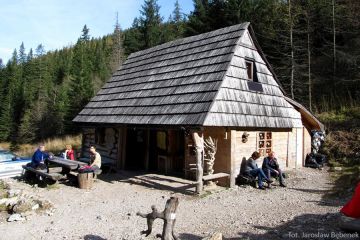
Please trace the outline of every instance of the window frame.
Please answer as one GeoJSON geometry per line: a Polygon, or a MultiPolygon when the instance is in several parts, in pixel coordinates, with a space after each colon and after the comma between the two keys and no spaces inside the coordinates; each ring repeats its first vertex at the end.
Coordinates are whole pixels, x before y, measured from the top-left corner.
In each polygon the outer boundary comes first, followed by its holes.
{"type": "Polygon", "coordinates": [[[257,143],[258,150],[261,156],[267,156],[267,154],[273,150],[273,133],[270,131],[261,131],[263,132],[258,132],[258,136],[257,143]]]}
{"type": "Polygon", "coordinates": [[[245,59],[245,63],[247,76],[247,80],[250,81],[254,81],[254,61],[247,59],[245,59]],[[250,65],[251,69],[251,78],[249,78],[249,70],[248,65],[250,65]]]}

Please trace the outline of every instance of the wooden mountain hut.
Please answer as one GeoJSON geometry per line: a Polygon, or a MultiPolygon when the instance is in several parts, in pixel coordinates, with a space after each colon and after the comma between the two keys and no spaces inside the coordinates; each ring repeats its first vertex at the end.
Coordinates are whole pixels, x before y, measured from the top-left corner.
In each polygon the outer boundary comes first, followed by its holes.
{"type": "Polygon", "coordinates": [[[131,54],[127,59],[106,83],[97,94],[74,119],[83,128],[83,144],[82,155],[87,156],[89,144],[95,144],[104,161],[111,163],[120,169],[154,171],[166,174],[182,176],[186,178],[195,178],[198,169],[197,177],[199,182],[201,168],[207,168],[206,145],[204,153],[204,140],[211,138],[216,144],[215,160],[211,174],[230,175],[227,185],[233,186],[243,158],[248,158],[254,150],[264,155],[270,151],[276,152],[281,165],[285,168],[298,168],[303,166],[305,157],[311,150],[311,142],[310,131],[314,129],[322,130],[322,124],[307,110],[297,102],[287,97],[270,65],[256,40],[255,35],[249,23],[244,23],[206,33],[173,41],[131,54]]]}

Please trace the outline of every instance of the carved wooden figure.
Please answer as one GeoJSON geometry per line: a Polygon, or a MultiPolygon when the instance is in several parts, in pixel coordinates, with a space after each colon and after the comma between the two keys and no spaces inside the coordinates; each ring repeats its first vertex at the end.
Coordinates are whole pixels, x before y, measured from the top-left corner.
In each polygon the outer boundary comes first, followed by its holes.
{"type": "Polygon", "coordinates": [[[164,221],[163,230],[161,237],[161,240],[177,240],[179,239],[175,236],[174,229],[175,224],[176,220],[176,212],[179,202],[178,198],[176,197],[169,197],[171,198],[166,201],[165,209],[161,212],[160,213],[154,205],[151,207],[152,211],[151,213],[145,214],[138,212],[137,215],[147,219],[147,221],[148,229],[144,231],[140,232],[143,234],[146,234],[147,237],[152,231],[153,222],[158,218],[162,219],[164,221]]]}
{"type": "Polygon", "coordinates": [[[217,139],[214,139],[209,136],[204,142],[205,150],[205,161],[206,163],[204,171],[207,175],[210,175],[214,173],[214,169],[213,168],[215,160],[215,155],[217,151],[217,139]]]}

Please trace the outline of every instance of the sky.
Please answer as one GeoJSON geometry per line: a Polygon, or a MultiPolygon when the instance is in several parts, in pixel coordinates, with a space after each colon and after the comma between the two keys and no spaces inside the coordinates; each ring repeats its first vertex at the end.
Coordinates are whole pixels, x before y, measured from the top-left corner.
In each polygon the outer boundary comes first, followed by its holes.
{"type": "MultiPolygon", "coordinates": [[[[118,12],[119,23],[122,29],[126,29],[130,27],[134,18],[140,16],[140,10],[145,0],[0,0],[0,57],[5,64],[11,56],[15,48],[18,50],[23,41],[27,53],[31,48],[35,49],[40,43],[44,45],[46,51],[58,49],[74,44],[77,40],[81,33],[82,28],[86,24],[90,30],[90,37],[99,37],[113,32],[114,27],[116,20],[116,12],[118,12]]],[[[175,0],[156,0],[160,6],[160,12],[166,21],[174,8],[175,0]]],[[[193,0],[178,0],[183,13],[186,14],[193,10],[193,0]]]]}

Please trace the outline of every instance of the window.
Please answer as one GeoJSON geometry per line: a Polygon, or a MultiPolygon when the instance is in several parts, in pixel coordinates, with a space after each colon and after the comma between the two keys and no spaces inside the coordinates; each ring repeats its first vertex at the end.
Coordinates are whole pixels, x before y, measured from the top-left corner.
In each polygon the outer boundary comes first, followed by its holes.
{"type": "Polygon", "coordinates": [[[245,61],[246,67],[247,78],[249,81],[258,82],[257,74],[255,73],[257,73],[255,61],[252,59],[247,59],[246,57],[245,61]]]}
{"type": "Polygon", "coordinates": [[[246,72],[248,81],[247,82],[248,87],[250,91],[263,92],[262,84],[258,82],[256,67],[255,61],[250,59],[245,59],[246,67],[246,72]]]}
{"type": "Polygon", "coordinates": [[[253,71],[253,64],[254,66],[253,62],[249,61],[246,61],[246,67],[248,81],[249,80],[253,81],[253,74],[254,76],[253,71]]]}
{"type": "Polygon", "coordinates": [[[270,132],[259,132],[258,140],[259,139],[258,144],[259,154],[260,152],[261,156],[265,156],[270,152],[272,151],[272,133],[270,132]]]}
{"type": "Polygon", "coordinates": [[[105,144],[105,128],[96,128],[95,131],[95,143],[98,144],[105,144]]]}
{"type": "Polygon", "coordinates": [[[164,131],[158,131],[157,134],[157,147],[162,150],[167,150],[167,133],[164,131]]]}

